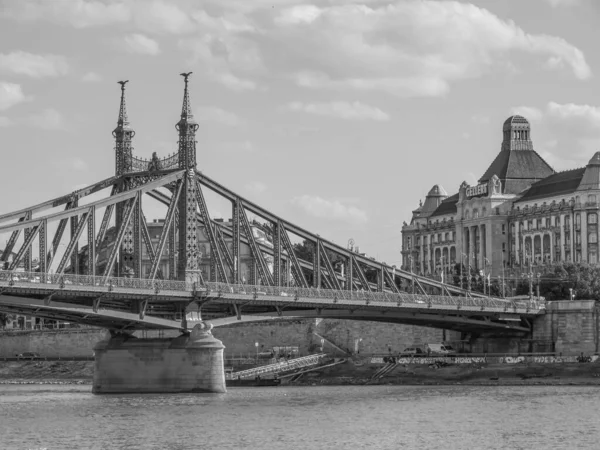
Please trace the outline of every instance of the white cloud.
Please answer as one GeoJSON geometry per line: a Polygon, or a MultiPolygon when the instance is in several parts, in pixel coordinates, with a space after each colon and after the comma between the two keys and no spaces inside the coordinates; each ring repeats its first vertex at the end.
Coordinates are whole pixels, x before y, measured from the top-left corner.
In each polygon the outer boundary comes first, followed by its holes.
{"type": "Polygon", "coordinates": [[[437,96],[445,94],[453,81],[480,77],[494,70],[506,71],[512,64],[511,55],[516,52],[539,56],[531,59],[541,64],[551,59],[557,68],[561,64],[571,69],[579,80],[589,78],[592,72],[581,51],[559,37],[526,33],[513,22],[503,20],[487,10],[474,5],[455,1],[440,2],[424,0],[364,5],[342,4],[319,8],[313,7],[283,9],[268,32],[262,35],[259,42],[267,41],[271,52],[277,55],[272,64],[281,69],[289,68],[297,84],[304,87],[386,91],[401,96],[437,96]]]}
{"type": "Polygon", "coordinates": [[[241,91],[254,90],[257,88],[257,84],[251,80],[238,77],[228,72],[224,72],[222,73],[217,73],[213,75],[213,79],[231,90],[240,92],[241,91]]]}
{"type": "Polygon", "coordinates": [[[259,181],[252,181],[254,182],[247,183],[244,187],[244,189],[248,192],[252,194],[257,195],[261,194],[266,191],[267,187],[266,184],[263,183],[259,181]]]}
{"type": "Polygon", "coordinates": [[[189,32],[194,30],[195,26],[189,15],[175,4],[170,2],[157,0],[149,1],[144,0],[136,4],[133,13],[133,23],[140,29],[148,33],[161,33],[180,34],[189,32]]]}
{"type": "Polygon", "coordinates": [[[582,129],[600,131],[600,107],[591,106],[586,104],[582,105],[572,103],[564,104],[560,104],[553,102],[549,102],[547,106],[547,113],[550,118],[556,121],[560,121],[566,124],[582,129]]]}
{"type": "Polygon", "coordinates": [[[33,125],[44,130],[53,131],[62,130],[66,130],[66,123],[64,118],[60,112],[56,110],[51,108],[47,108],[40,113],[32,115],[26,120],[28,123],[33,125]]]}
{"type": "Polygon", "coordinates": [[[82,81],[87,82],[97,82],[102,81],[102,78],[98,73],[94,72],[88,72],[82,76],[82,81]]]}
{"type": "Polygon", "coordinates": [[[26,98],[22,91],[21,86],[18,84],[3,82],[0,81],[0,111],[5,110],[13,106],[26,100],[26,98]]]}
{"type": "Polygon", "coordinates": [[[70,25],[76,28],[82,28],[126,22],[130,20],[131,14],[130,7],[121,1],[106,2],[90,0],[30,0],[26,1],[12,1],[4,2],[0,13],[0,17],[9,18],[22,21],[30,21],[45,20],[61,24],[70,25]]]}
{"type": "Polygon", "coordinates": [[[313,103],[291,102],[285,108],[291,111],[302,112],[316,115],[332,117],[349,120],[365,120],[388,121],[390,116],[378,108],[363,104],[359,102],[346,102],[338,101],[327,103],[313,103]]]}
{"type": "Polygon", "coordinates": [[[568,6],[573,6],[578,5],[580,4],[580,0],[544,0],[548,3],[553,7],[568,6]]]}
{"type": "Polygon", "coordinates": [[[531,122],[536,122],[541,120],[543,116],[543,112],[539,109],[534,107],[524,106],[512,107],[509,114],[514,115],[521,115],[527,119],[531,122]]]}
{"type": "Polygon", "coordinates": [[[64,57],[50,54],[41,55],[37,55],[22,51],[17,51],[6,54],[0,54],[0,71],[28,76],[34,78],[52,77],[64,75],[68,73],[69,67],[64,57]]]}
{"type": "Polygon", "coordinates": [[[218,123],[225,125],[234,127],[242,125],[245,122],[235,114],[217,107],[208,106],[210,107],[200,107],[195,109],[194,114],[196,119],[200,121],[208,121],[218,123]]]}
{"type": "Polygon", "coordinates": [[[348,221],[357,224],[367,223],[368,219],[366,212],[354,206],[347,206],[336,200],[330,200],[324,199],[318,196],[303,195],[292,199],[292,204],[300,208],[309,215],[319,218],[341,220],[348,221]]]}
{"type": "Polygon", "coordinates": [[[14,122],[10,119],[9,118],[4,116],[0,116],[0,127],[7,127],[13,125],[14,122]]]}
{"type": "Polygon", "coordinates": [[[124,37],[126,47],[130,52],[148,55],[156,55],[160,53],[160,49],[158,43],[154,40],[142,34],[134,33],[124,37]]]}

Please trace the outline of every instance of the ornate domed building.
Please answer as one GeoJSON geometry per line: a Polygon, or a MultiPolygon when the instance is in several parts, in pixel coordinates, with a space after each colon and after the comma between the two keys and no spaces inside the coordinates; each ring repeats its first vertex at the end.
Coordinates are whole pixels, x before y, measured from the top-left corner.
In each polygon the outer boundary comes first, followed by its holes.
{"type": "Polygon", "coordinates": [[[450,272],[455,264],[460,262],[487,275],[498,276],[506,269],[517,269],[523,266],[550,265],[563,261],[598,263],[598,201],[600,194],[600,152],[596,153],[585,167],[558,173],[534,150],[530,123],[523,116],[513,115],[503,123],[501,150],[474,187],[462,182],[457,193],[449,196],[442,186],[436,184],[428,193],[422,206],[414,211],[410,223],[403,226],[403,268],[439,278],[450,272]]]}

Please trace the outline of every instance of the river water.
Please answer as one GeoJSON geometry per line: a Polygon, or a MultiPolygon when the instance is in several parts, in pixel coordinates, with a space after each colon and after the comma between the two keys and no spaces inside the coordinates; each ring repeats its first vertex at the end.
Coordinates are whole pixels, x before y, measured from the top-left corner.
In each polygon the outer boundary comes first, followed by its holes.
{"type": "Polygon", "coordinates": [[[600,389],[592,387],[558,386],[481,387],[457,386],[338,386],[251,388],[230,388],[228,394],[134,395],[92,395],[90,385],[0,385],[0,450],[20,449],[52,450],[75,449],[261,449],[408,449],[413,450],[428,449],[600,449],[600,389]]]}

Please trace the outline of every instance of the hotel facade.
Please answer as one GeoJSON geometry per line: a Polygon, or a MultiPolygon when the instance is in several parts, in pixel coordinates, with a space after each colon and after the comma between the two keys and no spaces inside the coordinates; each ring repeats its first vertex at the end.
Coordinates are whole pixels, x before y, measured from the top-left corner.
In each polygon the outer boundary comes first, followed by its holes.
{"type": "Polygon", "coordinates": [[[450,195],[439,183],[433,186],[426,197],[412,213],[411,221],[402,227],[402,246],[403,268],[421,274],[439,278],[452,272],[455,265],[461,262],[482,274],[495,277],[511,271],[529,270],[533,267],[546,268],[562,261],[598,264],[598,211],[600,191],[600,151],[593,155],[585,167],[556,173],[534,149],[529,122],[524,117],[516,115],[508,118],[504,123],[501,150],[474,187],[462,182],[457,193],[450,195]]]}

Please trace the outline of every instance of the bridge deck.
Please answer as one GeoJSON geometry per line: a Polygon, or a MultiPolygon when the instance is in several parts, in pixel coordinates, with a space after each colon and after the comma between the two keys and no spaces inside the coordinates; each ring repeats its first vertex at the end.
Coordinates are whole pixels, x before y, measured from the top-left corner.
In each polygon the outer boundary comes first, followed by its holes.
{"type": "MultiPolygon", "coordinates": [[[[63,316],[74,322],[92,323],[113,328],[115,323],[134,328],[186,328],[185,312],[200,308],[204,317],[240,316],[242,307],[245,314],[266,314],[333,317],[360,318],[365,320],[408,321],[408,313],[413,317],[454,316],[456,321],[464,320],[464,316],[477,316],[486,320],[510,317],[519,322],[522,316],[533,316],[544,313],[544,305],[534,301],[514,301],[495,298],[480,298],[384,292],[349,291],[307,288],[237,285],[221,283],[207,283],[200,285],[180,281],[125,278],[109,278],[75,275],[62,275],[0,271],[0,310],[25,312],[53,318],[63,316]]],[[[503,321],[496,325],[507,326],[503,321]]]]}

